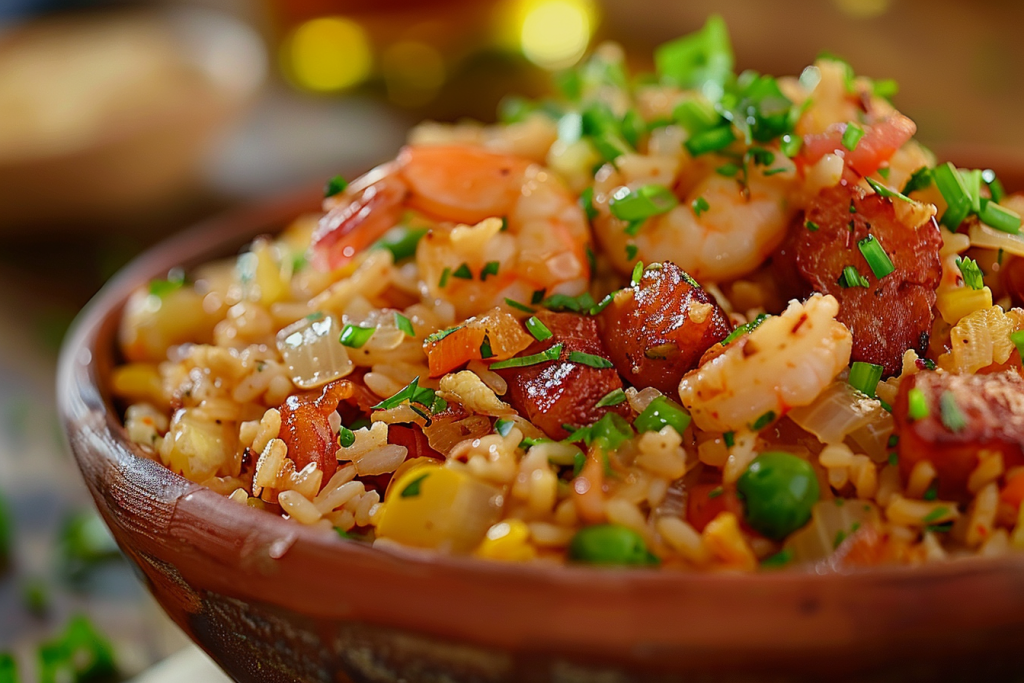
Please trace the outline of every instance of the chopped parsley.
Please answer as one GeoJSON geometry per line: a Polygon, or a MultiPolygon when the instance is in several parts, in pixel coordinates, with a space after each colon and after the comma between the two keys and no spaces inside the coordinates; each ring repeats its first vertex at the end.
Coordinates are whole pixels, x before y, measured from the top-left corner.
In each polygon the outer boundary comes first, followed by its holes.
{"type": "Polygon", "coordinates": [[[496,276],[499,271],[500,263],[497,261],[489,261],[484,266],[480,274],[480,280],[485,282],[489,275],[496,276]]]}
{"type": "Polygon", "coordinates": [[[702,195],[691,202],[691,208],[695,216],[700,217],[705,212],[709,210],[710,206],[707,200],[702,195]]]}
{"type": "Polygon", "coordinates": [[[473,275],[467,263],[462,263],[456,270],[452,272],[452,276],[461,279],[467,280],[472,279],[473,275]]]}
{"type": "Polygon", "coordinates": [[[335,175],[326,182],[324,190],[324,197],[329,198],[344,192],[348,185],[347,181],[341,175],[335,175]]]}
{"type": "Polygon", "coordinates": [[[773,411],[769,411],[758,417],[751,426],[752,431],[760,431],[776,420],[776,413],[773,411]]]}

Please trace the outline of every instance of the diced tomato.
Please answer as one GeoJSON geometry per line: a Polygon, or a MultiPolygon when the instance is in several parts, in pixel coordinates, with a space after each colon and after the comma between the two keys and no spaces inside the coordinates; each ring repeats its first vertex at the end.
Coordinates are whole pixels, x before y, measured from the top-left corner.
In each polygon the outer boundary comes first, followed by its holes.
{"type": "Polygon", "coordinates": [[[910,140],[916,131],[916,124],[907,117],[895,111],[891,116],[873,123],[859,124],[865,133],[857,143],[853,150],[848,150],[843,144],[843,139],[848,123],[838,123],[831,125],[825,133],[805,136],[803,148],[799,157],[799,163],[807,165],[814,164],[827,154],[834,153],[844,157],[847,166],[863,177],[875,172],[888,161],[897,150],[910,140]]]}

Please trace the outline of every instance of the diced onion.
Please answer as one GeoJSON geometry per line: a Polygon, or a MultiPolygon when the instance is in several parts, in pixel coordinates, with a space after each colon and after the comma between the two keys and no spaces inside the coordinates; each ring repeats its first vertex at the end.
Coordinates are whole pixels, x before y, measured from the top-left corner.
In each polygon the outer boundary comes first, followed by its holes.
{"type": "Polygon", "coordinates": [[[303,389],[312,389],[348,375],[353,371],[354,366],[343,345],[338,342],[341,330],[335,318],[329,314],[321,317],[311,316],[298,321],[280,331],[277,336],[276,343],[288,369],[290,378],[295,385],[303,389]]]}
{"type": "Polygon", "coordinates": [[[1001,249],[1006,253],[1024,257],[1024,234],[1012,234],[996,230],[979,222],[975,222],[971,226],[968,233],[973,246],[997,250],[1001,249]]]}
{"type": "Polygon", "coordinates": [[[860,528],[877,522],[879,515],[877,508],[874,504],[866,501],[853,499],[821,500],[813,506],[810,523],[790,536],[783,546],[791,552],[794,563],[817,563],[831,556],[844,538],[860,528]]]}
{"type": "Polygon", "coordinates": [[[828,386],[811,405],[792,409],[788,414],[796,424],[819,439],[824,444],[842,444],[847,437],[851,437],[874,460],[884,460],[887,456],[885,444],[892,429],[892,418],[877,399],[871,399],[857,391],[844,380],[839,380],[828,386]]]}

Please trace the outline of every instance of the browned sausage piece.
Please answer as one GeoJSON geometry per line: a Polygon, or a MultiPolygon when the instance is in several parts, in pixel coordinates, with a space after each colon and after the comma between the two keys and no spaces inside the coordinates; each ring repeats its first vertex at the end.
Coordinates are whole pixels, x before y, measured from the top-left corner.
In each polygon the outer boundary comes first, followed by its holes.
{"type": "MultiPolygon", "coordinates": [[[[903,353],[911,348],[924,356],[933,322],[933,307],[941,274],[939,255],[942,241],[937,224],[933,219],[916,228],[909,227],[896,217],[892,199],[841,184],[822,191],[791,227],[787,241],[772,262],[780,269],[795,266],[797,276],[809,290],[833,295],[840,303],[838,319],[849,327],[853,336],[852,360],[882,365],[887,376],[900,373],[903,353]],[[857,243],[872,235],[892,262],[895,270],[880,279],[876,277],[857,243]],[[867,286],[842,286],[840,280],[847,266],[853,266],[859,275],[866,279],[867,286]]],[[[795,274],[779,272],[779,277],[786,280],[795,274]]]]}
{"type": "Polygon", "coordinates": [[[570,352],[580,352],[608,359],[608,353],[600,337],[595,318],[576,314],[541,311],[535,316],[552,332],[552,337],[543,341],[536,341],[519,356],[537,354],[557,344],[564,345],[559,359],[529,366],[503,369],[496,371],[508,382],[508,393],[505,397],[518,412],[535,424],[551,438],[560,439],[569,434],[562,425],[570,425],[574,428],[592,424],[609,411],[626,415],[626,404],[597,408],[596,404],[610,392],[624,387],[615,368],[597,368],[568,360],[570,352]]]}
{"type": "Polygon", "coordinates": [[[1015,372],[975,375],[942,374],[927,370],[902,380],[899,394],[894,406],[900,471],[905,482],[918,461],[928,460],[937,472],[939,498],[965,500],[969,497],[967,482],[979,459],[979,451],[985,449],[1002,453],[1005,470],[1024,464],[1024,380],[1015,372]],[[914,419],[910,413],[908,396],[912,390],[920,391],[927,409],[925,416],[914,419]]]}
{"type": "Polygon", "coordinates": [[[610,357],[620,374],[631,384],[639,388],[653,387],[670,396],[675,396],[681,379],[685,373],[697,366],[702,355],[709,347],[725,338],[732,329],[729,319],[713,298],[680,268],[671,262],[664,262],[658,267],[648,266],[639,282],[616,293],[612,301],[599,315],[610,357]]]}

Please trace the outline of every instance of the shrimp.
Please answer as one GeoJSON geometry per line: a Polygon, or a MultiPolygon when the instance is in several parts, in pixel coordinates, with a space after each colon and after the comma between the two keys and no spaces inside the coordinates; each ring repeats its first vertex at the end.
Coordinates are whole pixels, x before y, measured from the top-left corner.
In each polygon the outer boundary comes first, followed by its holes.
{"type": "Polygon", "coordinates": [[[683,377],[679,386],[680,400],[690,411],[695,424],[703,430],[723,432],[760,425],[767,415],[769,422],[783,415],[791,408],[810,404],[827,385],[849,364],[852,347],[852,334],[843,324],[835,320],[840,305],[832,295],[814,294],[804,304],[794,300],[781,315],[769,318],[747,335],[730,345],[726,351],[683,377]]]}
{"type": "MultiPolygon", "coordinates": [[[[636,244],[636,257],[644,262],[671,261],[700,282],[715,283],[731,280],[753,272],[783,240],[794,211],[786,199],[795,181],[795,173],[788,172],[766,177],[751,167],[746,189],[736,180],[712,172],[699,181],[680,201],[678,206],[663,214],[647,220],[634,238],[625,232],[626,223],[611,216],[607,208],[611,195],[622,186],[600,178],[595,186],[595,206],[600,212],[595,221],[595,232],[605,251],[617,269],[624,273],[631,271],[633,261],[627,252],[627,245],[636,244]],[[693,208],[702,198],[708,209],[698,212],[693,208]]],[[[789,164],[788,160],[778,159],[776,165],[789,164]]]]}
{"type": "Polygon", "coordinates": [[[586,291],[589,281],[589,231],[584,213],[564,183],[553,173],[528,160],[469,146],[409,146],[392,162],[378,168],[352,184],[343,197],[332,202],[313,237],[313,263],[323,269],[340,268],[398,223],[406,210],[414,210],[435,224],[418,245],[416,260],[427,295],[453,301],[460,316],[467,317],[502,304],[505,298],[528,303],[536,291],[574,296],[586,291]]]}

